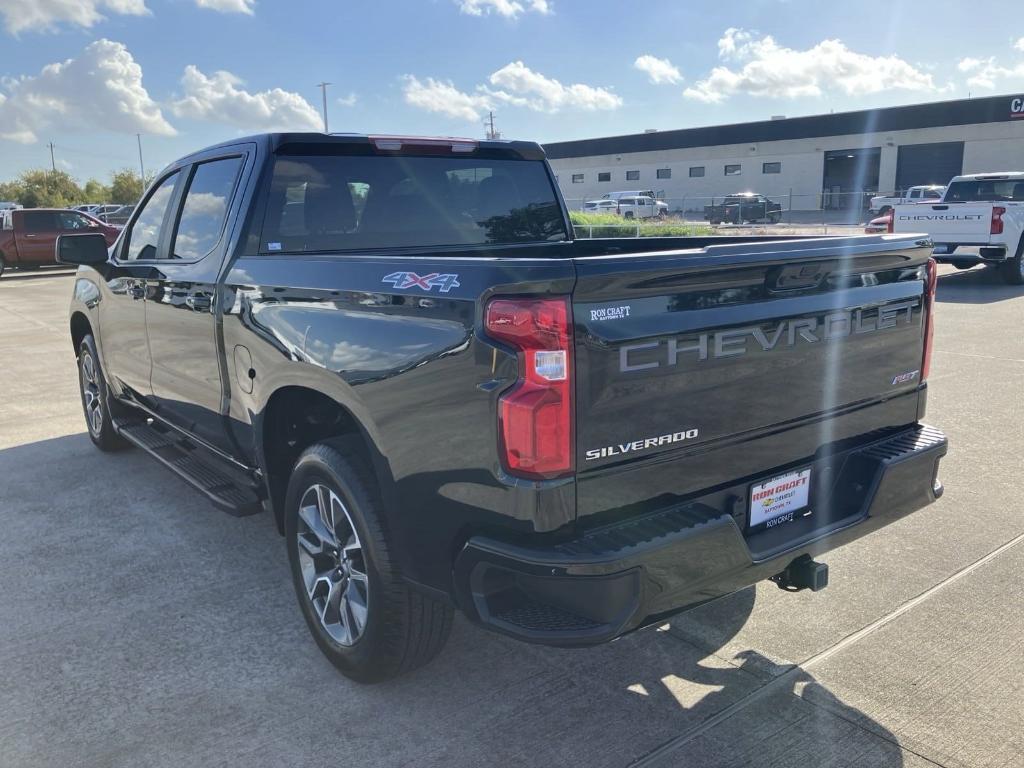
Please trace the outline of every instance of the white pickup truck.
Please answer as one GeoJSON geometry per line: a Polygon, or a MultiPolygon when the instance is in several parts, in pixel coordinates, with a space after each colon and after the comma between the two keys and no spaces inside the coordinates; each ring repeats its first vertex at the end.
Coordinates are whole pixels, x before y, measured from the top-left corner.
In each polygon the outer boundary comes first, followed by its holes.
{"type": "Polygon", "coordinates": [[[636,218],[644,218],[665,217],[668,212],[668,205],[649,196],[638,196],[634,197],[622,197],[618,199],[618,213],[627,219],[636,218]]]}
{"type": "Polygon", "coordinates": [[[908,188],[903,196],[888,196],[882,195],[872,197],[870,201],[869,213],[876,215],[883,215],[899,204],[928,202],[930,200],[940,200],[946,188],[940,185],[920,185],[908,188]]]}
{"type": "Polygon", "coordinates": [[[965,174],[951,180],[941,200],[931,204],[905,204],[894,207],[889,231],[899,233],[926,232],[934,244],[933,254],[937,261],[951,264],[962,270],[981,263],[997,265],[1006,282],[1017,285],[1024,283],[1024,172],[965,174]]]}

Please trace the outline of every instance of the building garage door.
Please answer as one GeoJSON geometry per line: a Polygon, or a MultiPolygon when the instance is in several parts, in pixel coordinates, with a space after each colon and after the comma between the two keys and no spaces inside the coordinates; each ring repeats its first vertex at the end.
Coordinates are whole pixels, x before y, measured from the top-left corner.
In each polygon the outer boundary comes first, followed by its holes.
{"type": "Polygon", "coordinates": [[[964,142],[937,143],[900,146],[898,150],[896,189],[900,191],[914,185],[937,184],[946,185],[952,177],[962,174],[964,142]]]}

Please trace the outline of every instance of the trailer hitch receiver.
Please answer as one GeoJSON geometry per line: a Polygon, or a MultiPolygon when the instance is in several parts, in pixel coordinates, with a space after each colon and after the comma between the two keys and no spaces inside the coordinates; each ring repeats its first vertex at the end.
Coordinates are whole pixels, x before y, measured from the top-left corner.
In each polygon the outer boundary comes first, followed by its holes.
{"type": "Polygon", "coordinates": [[[782,589],[794,592],[809,589],[815,592],[824,589],[828,584],[828,565],[814,561],[811,556],[805,554],[795,559],[781,572],[770,578],[782,589]]]}

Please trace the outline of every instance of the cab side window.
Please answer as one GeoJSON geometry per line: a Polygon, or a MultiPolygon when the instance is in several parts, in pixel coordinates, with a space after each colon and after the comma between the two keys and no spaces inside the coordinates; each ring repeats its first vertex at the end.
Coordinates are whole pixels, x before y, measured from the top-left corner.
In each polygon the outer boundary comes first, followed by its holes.
{"type": "Polygon", "coordinates": [[[23,230],[28,233],[36,233],[51,232],[57,229],[55,217],[54,213],[50,211],[26,211],[22,213],[22,220],[23,230]]]}
{"type": "Polygon", "coordinates": [[[147,200],[132,227],[124,254],[124,259],[128,261],[157,259],[158,247],[166,215],[179,175],[177,171],[164,179],[147,200]]]}
{"type": "Polygon", "coordinates": [[[190,260],[203,257],[210,253],[220,240],[227,216],[228,209],[242,163],[242,157],[233,157],[207,162],[197,165],[188,187],[169,258],[190,260]]]}

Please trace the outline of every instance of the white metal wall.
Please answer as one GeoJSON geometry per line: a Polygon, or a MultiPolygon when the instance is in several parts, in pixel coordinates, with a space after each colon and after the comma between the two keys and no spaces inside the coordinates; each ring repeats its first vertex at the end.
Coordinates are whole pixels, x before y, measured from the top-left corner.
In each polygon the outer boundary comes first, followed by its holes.
{"type": "Polygon", "coordinates": [[[825,151],[869,147],[881,147],[879,192],[892,192],[895,184],[898,147],[903,144],[955,141],[965,141],[964,173],[1004,170],[1024,170],[1024,120],[1006,122],[770,142],[745,145],[728,145],[550,160],[563,194],[571,208],[578,208],[584,200],[595,199],[608,192],[635,189],[651,189],[675,201],[684,201],[684,209],[697,210],[712,198],[743,191],[764,193],[785,205],[792,191],[794,210],[813,210],[820,206],[824,155],[825,151]],[[782,162],[781,174],[762,174],[764,162],[782,162]],[[743,168],[740,176],[724,176],[725,164],[739,164],[743,168]],[[704,178],[689,178],[689,166],[705,166],[704,178]],[[672,179],[656,179],[657,168],[671,168],[672,179]],[[626,170],[640,170],[639,181],[626,181],[626,170]],[[598,172],[611,172],[611,182],[597,182],[598,172]],[[584,173],[584,183],[572,184],[571,176],[584,173]]]}

